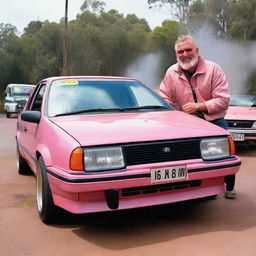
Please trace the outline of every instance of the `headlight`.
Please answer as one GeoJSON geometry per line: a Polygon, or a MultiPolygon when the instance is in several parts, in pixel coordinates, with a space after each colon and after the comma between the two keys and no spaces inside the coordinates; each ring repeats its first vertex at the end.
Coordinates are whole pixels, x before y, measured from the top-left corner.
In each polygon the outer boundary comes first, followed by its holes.
{"type": "Polygon", "coordinates": [[[229,141],[227,137],[223,138],[207,139],[201,141],[200,147],[201,151],[202,158],[205,160],[213,160],[218,159],[225,158],[230,156],[230,152],[229,141]]]}
{"type": "Polygon", "coordinates": [[[252,126],[252,128],[256,128],[256,122],[255,120],[252,126]]]}
{"type": "Polygon", "coordinates": [[[85,148],[84,151],[84,162],[85,170],[88,171],[99,171],[115,169],[119,169],[124,167],[124,160],[122,151],[121,147],[101,147],[99,148],[85,148]]]}

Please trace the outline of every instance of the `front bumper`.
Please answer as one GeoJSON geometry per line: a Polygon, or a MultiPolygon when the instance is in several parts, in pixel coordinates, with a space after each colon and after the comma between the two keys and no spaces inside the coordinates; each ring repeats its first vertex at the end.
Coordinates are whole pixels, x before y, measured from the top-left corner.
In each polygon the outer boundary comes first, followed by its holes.
{"type": "Polygon", "coordinates": [[[73,213],[85,213],[134,208],[148,206],[170,203],[215,195],[225,191],[224,180],[225,176],[237,173],[241,163],[239,157],[234,157],[224,161],[205,162],[201,160],[190,160],[185,163],[188,171],[187,179],[176,182],[167,182],[151,184],[150,172],[150,168],[169,166],[176,165],[181,165],[180,161],[166,163],[137,166],[129,166],[125,171],[97,174],[75,174],[67,173],[52,167],[48,167],[48,177],[55,204],[73,213]]]}
{"type": "Polygon", "coordinates": [[[5,103],[4,108],[7,113],[17,113],[17,103],[5,103]]]}

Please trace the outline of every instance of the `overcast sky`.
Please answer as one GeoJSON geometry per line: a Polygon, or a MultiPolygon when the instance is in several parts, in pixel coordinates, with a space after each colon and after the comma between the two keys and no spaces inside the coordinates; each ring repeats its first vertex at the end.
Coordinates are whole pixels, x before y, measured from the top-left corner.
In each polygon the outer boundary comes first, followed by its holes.
{"type": "MultiPolygon", "coordinates": [[[[64,17],[65,5],[65,0],[0,0],[1,5],[0,12],[0,23],[9,24],[16,26],[18,30],[22,33],[24,28],[27,26],[30,21],[46,21],[44,20],[59,22],[62,17],[64,17]]],[[[149,24],[152,29],[159,25],[159,27],[162,23],[162,21],[169,18],[168,14],[158,10],[148,8],[147,0],[103,0],[106,4],[106,10],[115,9],[117,10],[125,15],[133,13],[137,15],[140,18],[145,18],[149,24]]],[[[68,17],[69,20],[75,19],[77,14],[80,13],[80,8],[84,1],[85,0],[69,0],[68,3],[69,6],[68,17]]]]}

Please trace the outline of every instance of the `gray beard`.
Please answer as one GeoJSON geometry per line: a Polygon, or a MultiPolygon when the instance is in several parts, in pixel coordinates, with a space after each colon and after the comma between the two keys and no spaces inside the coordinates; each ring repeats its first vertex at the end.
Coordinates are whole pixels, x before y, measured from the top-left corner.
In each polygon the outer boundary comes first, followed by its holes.
{"type": "Polygon", "coordinates": [[[197,55],[196,57],[195,57],[188,63],[184,63],[182,62],[178,59],[177,58],[178,63],[181,67],[182,69],[187,70],[191,69],[193,67],[197,64],[199,59],[197,55]]]}

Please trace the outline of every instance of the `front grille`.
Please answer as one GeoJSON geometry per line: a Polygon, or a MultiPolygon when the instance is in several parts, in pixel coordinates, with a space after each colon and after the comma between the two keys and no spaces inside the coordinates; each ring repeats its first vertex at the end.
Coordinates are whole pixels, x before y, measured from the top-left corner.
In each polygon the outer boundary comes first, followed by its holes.
{"type": "Polygon", "coordinates": [[[131,165],[143,164],[152,163],[174,161],[185,160],[201,158],[200,145],[200,139],[188,139],[186,140],[176,140],[160,142],[154,142],[142,143],[127,145],[123,147],[125,159],[128,166],[131,165]]]}
{"type": "Polygon", "coordinates": [[[201,181],[199,180],[195,180],[191,181],[187,181],[181,182],[171,183],[156,185],[147,186],[141,187],[127,188],[122,190],[122,196],[134,196],[138,195],[149,194],[174,190],[178,190],[196,187],[198,187],[201,185],[201,181]]]}
{"type": "Polygon", "coordinates": [[[228,127],[231,128],[251,128],[253,125],[254,121],[240,120],[227,120],[228,127]]]}
{"type": "Polygon", "coordinates": [[[252,137],[256,138],[256,134],[254,133],[255,134],[251,133],[247,133],[243,135],[245,135],[245,137],[252,137]]]}

